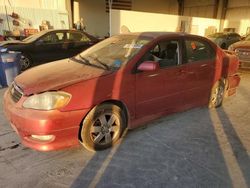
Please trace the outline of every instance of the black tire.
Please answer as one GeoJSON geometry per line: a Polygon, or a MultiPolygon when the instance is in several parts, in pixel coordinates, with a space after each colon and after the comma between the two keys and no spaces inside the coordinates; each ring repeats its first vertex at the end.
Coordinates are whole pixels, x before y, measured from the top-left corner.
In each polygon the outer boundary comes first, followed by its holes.
{"type": "Polygon", "coordinates": [[[28,55],[24,53],[21,54],[20,65],[20,70],[23,71],[24,71],[31,67],[32,63],[32,61],[29,55],[28,55]]]}
{"type": "Polygon", "coordinates": [[[209,104],[209,108],[216,108],[221,106],[222,105],[225,93],[225,86],[224,82],[220,80],[221,81],[217,81],[214,85],[211,91],[209,104]]]}
{"type": "Polygon", "coordinates": [[[222,43],[221,46],[222,49],[226,49],[226,44],[224,43],[222,43]]]}
{"type": "Polygon", "coordinates": [[[115,105],[111,104],[103,104],[94,108],[85,118],[82,123],[80,131],[81,142],[84,147],[89,150],[102,150],[110,147],[116,143],[122,135],[123,132],[126,126],[126,119],[124,113],[121,109],[121,108],[115,105]]]}

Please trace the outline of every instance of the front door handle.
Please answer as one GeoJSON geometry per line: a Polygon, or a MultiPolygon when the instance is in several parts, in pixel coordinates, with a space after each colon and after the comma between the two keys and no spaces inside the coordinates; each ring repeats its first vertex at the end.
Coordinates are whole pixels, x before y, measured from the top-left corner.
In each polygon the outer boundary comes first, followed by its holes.
{"type": "Polygon", "coordinates": [[[160,75],[157,73],[155,74],[148,75],[148,77],[154,77],[160,75]]]}

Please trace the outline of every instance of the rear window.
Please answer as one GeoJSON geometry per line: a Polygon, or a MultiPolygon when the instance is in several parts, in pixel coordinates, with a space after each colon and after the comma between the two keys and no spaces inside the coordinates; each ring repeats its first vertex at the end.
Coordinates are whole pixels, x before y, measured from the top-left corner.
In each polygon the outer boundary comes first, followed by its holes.
{"type": "Polygon", "coordinates": [[[186,55],[186,62],[188,63],[205,60],[210,60],[215,58],[215,53],[213,49],[207,42],[199,40],[189,40],[189,39],[185,41],[186,55]]]}

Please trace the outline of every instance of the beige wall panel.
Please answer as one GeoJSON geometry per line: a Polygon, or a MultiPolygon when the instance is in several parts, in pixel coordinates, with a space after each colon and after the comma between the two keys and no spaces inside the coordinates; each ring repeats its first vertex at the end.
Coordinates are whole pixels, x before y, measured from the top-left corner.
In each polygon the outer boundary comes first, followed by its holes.
{"type": "Polygon", "coordinates": [[[236,32],[237,32],[242,35],[246,34],[247,28],[250,27],[250,8],[245,8],[241,7],[243,8],[237,8],[229,9],[227,10],[226,19],[224,24],[224,28],[236,28],[236,32]]]}
{"type": "Polygon", "coordinates": [[[134,32],[157,31],[179,31],[181,24],[181,22],[185,22],[186,31],[203,36],[205,35],[207,31],[212,27],[215,27],[219,31],[220,22],[219,20],[213,19],[193,17],[194,18],[188,17],[183,17],[181,16],[164,14],[150,13],[131,11],[126,11],[112,10],[112,23],[111,34],[113,35],[121,33],[121,28],[127,28],[128,31],[134,32]]]}
{"type": "MultiPolygon", "coordinates": [[[[109,14],[107,13],[106,12],[105,0],[78,0],[75,2],[79,2],[79,10],[78,10],[80,18],[83,18],[86,26],[86,31],[91,34],[94,35],[102,37],[107,35],[109,31],[109,14]]],[[[74,18],[74,22],[77,22],[77,17],[75,14],[74,18]]]]}

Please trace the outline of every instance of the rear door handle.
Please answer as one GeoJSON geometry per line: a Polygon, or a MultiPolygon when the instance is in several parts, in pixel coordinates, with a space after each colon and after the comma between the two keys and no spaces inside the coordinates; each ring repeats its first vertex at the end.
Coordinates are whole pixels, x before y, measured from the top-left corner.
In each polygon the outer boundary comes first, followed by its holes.
{"type": "Polygon", "coordinates": [[[187,72],[186,70],[182,69],[180,69],[179,72],[181,74],[183,74],[187,72]]]}

